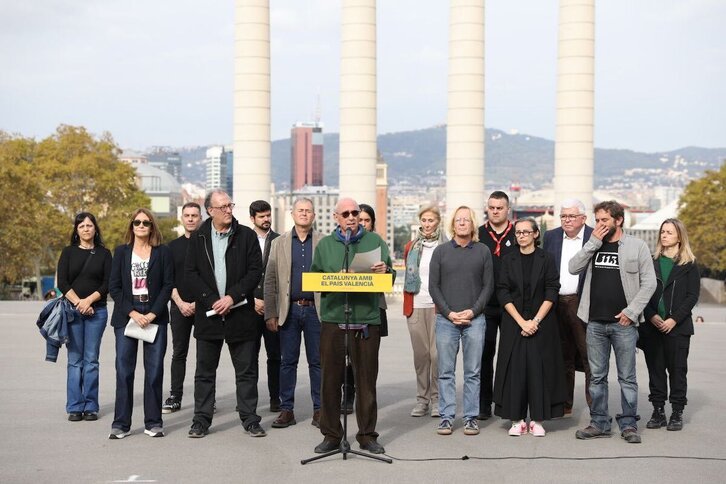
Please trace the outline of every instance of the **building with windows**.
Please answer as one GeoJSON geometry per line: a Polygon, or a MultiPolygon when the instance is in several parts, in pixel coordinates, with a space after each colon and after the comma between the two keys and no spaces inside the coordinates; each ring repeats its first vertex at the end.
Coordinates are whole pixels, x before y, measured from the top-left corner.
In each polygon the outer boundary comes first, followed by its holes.
{"type": "Polygon", "coordinates": [[[323,125],[318,122],[298,122],[291,128],[291,190],[298,190],[306,186],[323,186],[323,125]]]}

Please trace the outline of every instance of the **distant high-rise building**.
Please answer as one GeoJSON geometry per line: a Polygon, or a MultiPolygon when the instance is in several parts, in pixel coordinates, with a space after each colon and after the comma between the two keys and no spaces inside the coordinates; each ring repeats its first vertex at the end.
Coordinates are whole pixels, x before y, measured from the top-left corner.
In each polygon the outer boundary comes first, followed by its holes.
{"type": "Polygon", "coordinates": [[[207,191],[220,188],[226,190],[227,188],[227,160],[225,148],[222,146],[214,146],[207,149],[205,161],[206,165],[206,187],[207,191]]]}
{"type": "Polygon", "coordinates": [[[175,151],[171,148],[167,147],[156,146],[151,148],[151,152],[146,154],[146,156],[150,165],[165,171],[171,175],[179,182],[181,182],[181,175],[182,159],[180,153],[175,151]]]}
{"type": "Polygon", "coordinates": [[[226,165],[226,191],[231,197],[233,193],[233,189],[234,161],[234,153],[232,148],[226,148],[223,155],[224,161],[226,165]]]}
{"type": "Polygon", "coordinates": [[[323,139],[322,124],[318,122],[308,123],[299,122],[293,125],[291,132],[291,190],[298,190],[305,186],[323,186],[323,139]]]}

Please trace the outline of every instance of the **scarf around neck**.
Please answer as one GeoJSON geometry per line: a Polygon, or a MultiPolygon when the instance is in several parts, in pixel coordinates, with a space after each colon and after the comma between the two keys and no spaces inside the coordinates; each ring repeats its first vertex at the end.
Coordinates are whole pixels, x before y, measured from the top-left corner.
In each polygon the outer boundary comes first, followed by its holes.
{"type": "Polygon", "coordinates": [[[438,241],[440,244],[442,237],[440,225],[429,237],[425,236],[421,227],[419,227],[417,235],[407,256],[406,263],[406,272],[404,284],[404,291],[413,294],[418,294],[421,286],[421,281],[419,271],[420,261],[424,242],[433,242],[438,241]]]}

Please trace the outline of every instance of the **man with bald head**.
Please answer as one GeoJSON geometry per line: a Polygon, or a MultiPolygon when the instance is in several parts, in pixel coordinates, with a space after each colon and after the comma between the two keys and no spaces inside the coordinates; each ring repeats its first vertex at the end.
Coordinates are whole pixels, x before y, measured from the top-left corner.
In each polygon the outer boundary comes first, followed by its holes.
{"type": "MultiPolygon", "coordinates": [[[[386,450],[377,441],[378,435],[375,430],[377,418],[376,383],[378,371],[378,354],[380,343],[380,295],[376,293],[356,293],[348,293],[348,302],[351,309],[349,343],[349,349],[354,375],[356,390],[355,413],[359,429],[356,438],[362,449],[378,455],[386,450]]],[[[345,293],[323,292],[321,296],[320,314],[322,322],[320,341],[320,358],[322,371],[320,426],[324,439],[315,449],[315,453],[324,453],[338,449],[341,441],[345,437],[340,420],[341,408],[341,388],[345,363],[344,345],[345,329],[345,293]]],[[[337,273],[343,270],[345,246],[349,244],[349,261],[353,260],[356,253],[364,253],[380,248],[381,260],[372,265],[368,272],[377,273],[392,272],[388,247],[378,234],[366,231],[359,223],[360,208],[357,202],[349,197],[338,200],[333,216],[338,225],[331,234],[321,239],[315,250],[311,272],[337,273]]]]}

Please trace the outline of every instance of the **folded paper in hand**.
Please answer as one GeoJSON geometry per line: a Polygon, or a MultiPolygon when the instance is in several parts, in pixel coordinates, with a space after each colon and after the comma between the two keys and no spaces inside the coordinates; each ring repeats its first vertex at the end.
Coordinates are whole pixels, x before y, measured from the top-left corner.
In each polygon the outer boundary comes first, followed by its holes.
{"type": "MultiPolygon", "coordinates": [[[[248,302],[246,298],[241,301],[235,304],[230,307],[230,310],[233,309],[240,307],[248,302]]],[[[207,317],[211,317],[214,316],[218,314],[213,308],[205,313],[207,317]]]]}
{"type": "Polygon", "coordinates": [[[124,330],[124,335],[133,338],[150,343],[154,343],[158,330],[158,324],[151,323],[143,328],[132,318],[130,318],[124,330]]]}

